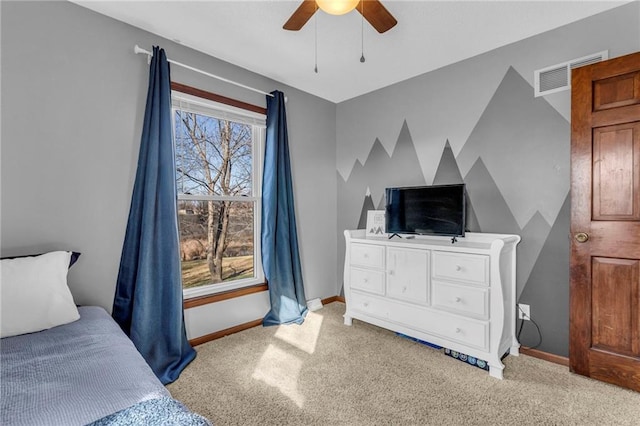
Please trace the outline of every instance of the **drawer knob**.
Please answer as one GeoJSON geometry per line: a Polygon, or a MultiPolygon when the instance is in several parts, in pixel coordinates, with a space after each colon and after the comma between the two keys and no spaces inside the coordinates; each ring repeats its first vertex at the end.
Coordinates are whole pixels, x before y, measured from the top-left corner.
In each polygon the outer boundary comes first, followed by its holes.
{"type": "Polygon", "coordinates": [[[364,302],[363,305],[364,307],[368,307],[369,305],[369,303],[368,302],[364,302]]]}
{"type": "Polygon", "coordinates": [[[455,331],[455,333],[459,334],[459,332],[460,334],[462,330],[460,328],[456,328],[455,331]]]}
{"type": "Polygon", "coordinates": [[[389,273],[389,275],[393,276],[395,274],[393,270],[390,270],[389,273]]]}
{"type": "Polygon", "coordinates": [[[461,271],[462,269],[463,268],[459,265],[456,265],[455,270],[457,271],[461,271]]]}
{"type": "Polygon", "coordinates": [[[407,288],[406,286],[403,286],[402,291],[404,294],[406,292],[407,288]]]}
{"type": "Polygon", "coordinates": [[[366,283],[368,283],[368,278],[364,278],[363,282],[366,283]]]}
{"type": "Polygon", "coordinates": [[[455,299],[454,299],[456,303],[457,303],[461,302],[461,298],[459,297],[455,297],[455,299]]]}
{"type": "Polygon", "coordinates": [[[365,258],[369,258],[369,257],[368,253],[364,253],[363,257],[365,258]]]}

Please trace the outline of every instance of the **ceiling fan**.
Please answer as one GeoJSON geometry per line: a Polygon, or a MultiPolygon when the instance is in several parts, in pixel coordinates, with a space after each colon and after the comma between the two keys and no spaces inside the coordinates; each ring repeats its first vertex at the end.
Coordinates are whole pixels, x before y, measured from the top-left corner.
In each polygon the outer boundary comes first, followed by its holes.
{"type": "Polygon", "coordinates": [[[363,16],[379,33],[383,33],[394,27],[397,23],[397,21],[379,0],[304,0],[284,25],[282,29],[296,31],[300,30],[319,8],[330,14],[339,15],[349,12],[356,8],[363,16]]]}

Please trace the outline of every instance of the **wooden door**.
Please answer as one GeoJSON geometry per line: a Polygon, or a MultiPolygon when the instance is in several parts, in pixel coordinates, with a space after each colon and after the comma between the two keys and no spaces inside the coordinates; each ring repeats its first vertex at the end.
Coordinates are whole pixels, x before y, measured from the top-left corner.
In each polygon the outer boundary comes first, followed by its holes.
{"type": "Polygon", "coordinates": [[[571,210],[570,335],[570,367],[573,372],[632,389],[640,392],[640,52],[572,70],[571,210]]]}

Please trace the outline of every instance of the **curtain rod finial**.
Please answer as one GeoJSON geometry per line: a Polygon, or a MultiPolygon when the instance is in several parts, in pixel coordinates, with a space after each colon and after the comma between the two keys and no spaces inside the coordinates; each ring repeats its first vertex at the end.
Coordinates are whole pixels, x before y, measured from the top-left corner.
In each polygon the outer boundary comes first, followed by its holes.
{"type": "Polygon", "coordinates": [[[146,54],[147,56],[147,64],[149,65],[151,61],[152,53],[146,50],[141,48],[136,44],[134,47],[134,53],[137,54],[146,54]]]}

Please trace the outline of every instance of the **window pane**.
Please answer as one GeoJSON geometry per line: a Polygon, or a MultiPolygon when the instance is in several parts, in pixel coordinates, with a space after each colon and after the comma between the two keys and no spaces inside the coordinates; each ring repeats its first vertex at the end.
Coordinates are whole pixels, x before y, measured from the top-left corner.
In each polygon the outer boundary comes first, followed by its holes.
{"type": "Polygon", "coordinates": [[[183,194],[204,195],[252,196],[252,126],[199,114],[175,109],[176,176],[178,192],[183,194]]]}
{"type": "Polygon", "coordinates": [[[178,206],[178,210],[183,288],[189,288],[229,281],[255,277],[254,264],[254,202],[208,201],[180,200],[178,206]]]}

